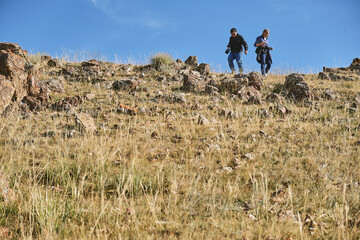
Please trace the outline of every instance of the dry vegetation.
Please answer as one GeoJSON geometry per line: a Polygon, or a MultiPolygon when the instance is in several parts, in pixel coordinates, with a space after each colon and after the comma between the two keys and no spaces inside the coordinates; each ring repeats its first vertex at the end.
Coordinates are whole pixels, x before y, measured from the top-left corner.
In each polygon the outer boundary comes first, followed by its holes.
{"type": "MultiPolygon", "coordinates": [[[[172,80],[156,81],[157,77],[167,74],[154,70],[142,75],[135,65],[130,71],[123,71],[123,65],[116,65],[114,75],[108,81],[136,76],[141,82],[141,87],[134,91],[105,89],[100,83],[64,81],[65,93],[51,93],[53,103],[65,96],[82,95],[90,90],[96,97],[68,111],[55,111],[48,109],[39,112],[12,114],[6,117],[0,117],[0,148],[1,172],[6,173],[10,187],[15,192],[16,200],[9,203],[0,201],[0,234],[17,239],[267,239],[357,239],[360,235],[360,124],[358,108],[349,112],[349,106],[360,90],[359,77],[354,81],[319,80],[316,75],[306,75],[305,79],[318,98],[308,105],[288,101],[284,104],[291,112],[287,114],[281,114],[271,110],[273,106],[267,102],[262,105],[242,104],[241,100],[228,94],[217,97],[201,94],[185,93],[186,103],[175,103],[158,97],[160,91],[164,94],[171,92],[180,93],[181,83],[172,80]],[[97,129],[93,135],[74,131],[75,112],[84,112],[94,117],[97,129]],[[116,111],[119,103],[132,107],[147,109],[152,113],[126,114],[116,111]],[[334,100],[325,100],[320,96],[329,86],[338,97],[334,100]],[[238,117],[226,118],[220,114],[224,108],[238,113],[238,117]],[[199,115],[208,119],[210,123],[203,125],[197,124],[199,115]],[[272,116],[265,117],[261,114],[262,108],[272,112],[272,116]]],[[[284,83],[286,76],[270,75],[265,80],[262,95],[266,95],[284,83]]],[[[45,71],[41,80],[52,78],[50,68],[41,65],[41,61],[34,56],[32,61],[45,71]]],[[[215,74],[219,78],[228,74],[215,74]]]]}

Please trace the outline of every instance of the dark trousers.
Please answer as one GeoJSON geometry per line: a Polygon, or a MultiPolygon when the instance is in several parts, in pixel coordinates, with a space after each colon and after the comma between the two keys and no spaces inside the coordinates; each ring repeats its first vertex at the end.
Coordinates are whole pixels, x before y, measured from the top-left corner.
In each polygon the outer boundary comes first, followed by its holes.
{"type": "Polygon", "coordinates": [[[264,75],[270,70],[271,66],[270,58],[269,54],[263,53],[260,55],[261,67],[261,71],[262,75],[264,75]]]}

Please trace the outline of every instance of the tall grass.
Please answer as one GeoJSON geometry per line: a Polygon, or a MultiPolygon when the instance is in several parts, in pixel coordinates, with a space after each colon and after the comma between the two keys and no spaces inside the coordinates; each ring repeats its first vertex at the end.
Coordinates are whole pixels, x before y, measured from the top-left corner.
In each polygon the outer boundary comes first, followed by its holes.
{"type": "MultiPolygon", "coordinates": [[[[94,113],[97,130],[94,134],[84,135],[77,132],[71,139],[65,134],[75,123],[73,113],[46,110],[35,114],[14,114],[6,118],[0,116],[0,170],[7,174],[10,187],[16,192],[17,200],[9,204],[0,201],[0,226],[7,229],[13,239],[291,239],[356,239],[359,235],[360,207],[360,175],[359,148],[356,144],[359,138],[359,112],[349,113],[346,108],[337,108],[360,92],[359,81],[351,82],[352,87],[345,90],[342,83],[322,80],[322,84],[312,76],[306,76],[306,80],[312,88],[321,91],[330,86],[338,95],[338,99],[331,101],[319,99],[312,108],[290,102],[283,103],[292,112],[287,115],[274,114],[269,119],[259,115],[259,110],[265,108],[271,111],[273,104],[255,105],[245,105],[239,100],[226,97],[216,99],[207,95],[187,93],[185,104],[152,101],[159,90],[170,92],[182,83],[175,83],[171,86],[154,80],[151,76],[141,80],[147,91],[135,91],[135,98],[127,91],[115,91],[97,88],[86,82],[73,82],[65,89],[69,95],[77,88],[76,95],[91,90],[96,93],[95,99],[83,103],[76,111],[94,113]],[[152,114],[131,116],[115,112],[119,102],[152,110],[152,114]],[[239,112],[239,118],[229,119],[219,114],[223,108],[239,112]],[[210,120],[210,125],[197,125],[198,114],[210,120]],[[55,131],[55,136],[45,137],[44,132],[55,131]],[[233,167],[234,159],[238,160],[237,167],[233,167]],[[252,158],[245,156],[250,153],[252,158]]],[[[264,83],[263,97],[272,90],[268,85],[281,84],[285,81],[284,76],[270,75],[264,83]]],[[[120,70],[116,76],[122,76],[120,70]]]]}

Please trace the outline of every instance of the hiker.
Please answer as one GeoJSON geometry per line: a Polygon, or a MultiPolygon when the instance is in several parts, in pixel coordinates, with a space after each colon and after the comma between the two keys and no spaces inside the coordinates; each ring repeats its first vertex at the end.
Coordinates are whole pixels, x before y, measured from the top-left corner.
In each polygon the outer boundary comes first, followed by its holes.
{"type": "Polygon", "coordinates": [[[267,74],[271,67],[272,61],[270,50],[274,49],[268,45],[268,39],[270,31],[269,29],[264,29],[262,35],[258,36],[255,41],[254,46],[258,48],[256,48],[257,59],[256,57],[257,62],[261,64],[261,72],[263,76],[267,76],[267,74]]]}
{"type": "Polygon", "coordinates": [[[243,72],[242,63],[242,56],[243,46],[245,50],[245,54],[249,53],[248,52],[248,46],[242,35],[238,34],[236,28],[231,28],[230,32],[231,34],[228,45],[227,44],[227,49],[225,52],[227,55],[230,51],[230,53],[228,57],[228,63],[232,73],[236,72],[233,61],[235,58],[239,69],[240,74],[241,73],[243,72]]]}

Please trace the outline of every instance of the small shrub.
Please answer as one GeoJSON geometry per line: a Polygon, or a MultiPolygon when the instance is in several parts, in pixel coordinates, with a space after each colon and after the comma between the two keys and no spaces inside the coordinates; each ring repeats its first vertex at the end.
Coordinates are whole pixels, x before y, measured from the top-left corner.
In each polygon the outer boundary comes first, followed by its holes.
{"type": "Polygon", "coordinates": [[[152,56],[150,60],[151,64],[156,70],[161,71],[165,71],[171,69],[175,62],[171,55],[170,55],[166,53],[158,53],[153,56],[152,56]]]}

